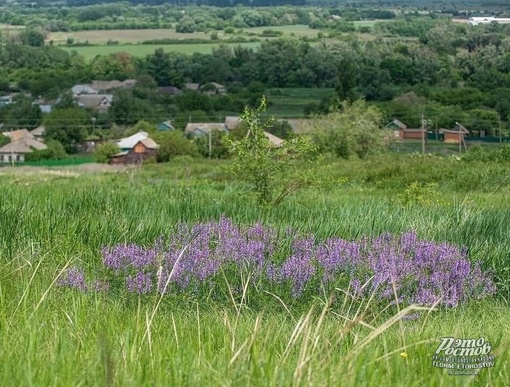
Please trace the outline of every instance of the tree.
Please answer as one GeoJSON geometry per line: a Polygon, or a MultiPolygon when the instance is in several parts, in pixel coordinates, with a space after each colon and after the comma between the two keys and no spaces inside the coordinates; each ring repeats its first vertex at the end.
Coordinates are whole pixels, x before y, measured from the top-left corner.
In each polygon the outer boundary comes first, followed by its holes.
{"type": "Polygon", "coordinates": [[[73,106],[72,108],[56,109],[49,113],[44,121],[45,129],[45,137],[48,139],[56,140],[60,142],[68,153],[75,153],[78,149],[78,145],[87,137],[87,130],[86,128],[90,126],[90,117],[84,110],[73,106]]]}
{"type": "Polygon", "coordinates": [[[158,150],[158,154],[157,159],[160,162],[167,162],[174,158],[174,157],[187,155],[193,157],[198,156],[198,151],[196,146],[194,142],[187,139],[182,132],[178,131],[177,131],[163,133],[156,139],[160,146],[158,150]]]}
{"type": "Polygon", "coordinates": [[[337,93],[340,100],[343,101],[347,99],[352,100],[355,98],[355,94],[354,89],[357,83],[357,68],[355,64],[352,59],[345,58],[341,60],[338,70],[337,77],[337,81],[335,87],[337,93]]]}
{"type": "Polygon", "coordinates": [[[30,45],[31,46],[35,47],[39,47],[44,45],[45,38],[44,34],[38,31],[32,29],[28,29],[28,30],[23,31],[19,34],[19,38],[22,44],[30,45]]]}
{"type": "Polygon", "coordinates": [[[33,152],[26,155],[26,161],[36,161],[49,159],[53,160],[64,159],[67,155],[63,146],[60,142],[53,140],[46,141],[47,149],[39,150],[34,150],[33,152]]]}
{"type": "Polygon", "coordinates": [[[339,109],[325,116],[313,118],[311,125],[312,138],[322,152],[328,152],[343,158],[349,158],[352,156],[357,156],[363,158],[381,151],[387,148],[388,142],[391,137],[388,133],[380,128],[380,124],[382,121],[382,114],[378,109],[372,106],[368,106],[364,100],[358,100],[351,103],[347,101],[342,102],[339,109]]]}
{"type": "Polygon", "coordinates": [[[15,102],[7,106],[2,113],[3,119],[4,129],[33,129],[40,125],[42,118],[42,114],[38,105],[32,103],[30,98],[23,97],[15,98],[15,102]]]}
{"type": "Polygon", "coordinates": [[[227,159],[230,155],[228,145],[226,138],[227,134],[224,132],[216,130],[213,130],[210,135],[211,137],[209,140],[209,135],[200,136],[194,139],[194,141],[200,154],[206,158],[210,157],[214,159],[227,159]]]}
{"type": "Polygon", "coordinates": [[[120,152],[120,150],[116,143],[106,142],[105,143],[98,145],[95,149],[94,154],[94,158],[96,162],[101,163],[108,163],[110,157],[120,152]]]}
{"type": "Polygon", "coordinates": [[[298,190],[317,183],[318,170],[318,155],[316,147],[304,137],[293,137],[285,141],[282,146],[276,147],[269,141],[264,132],[270,122],[262,123],[259,115],[266,110],[266,99],[263,97],[257,110],[246,107],[240,119],[247,128],[247,134],[242,140],[229,142],[234,159],[232,166],[232,172],[240,179],[248,183],[256,196],[259,204],[264,205],[275,205],[280,203],[284,198],[298,190]]]}

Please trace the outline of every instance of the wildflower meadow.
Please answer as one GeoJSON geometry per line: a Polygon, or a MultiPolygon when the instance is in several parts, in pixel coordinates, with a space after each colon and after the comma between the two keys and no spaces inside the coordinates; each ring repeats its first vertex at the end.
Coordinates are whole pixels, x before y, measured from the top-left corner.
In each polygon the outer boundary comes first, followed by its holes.
{"type": "Polygon", "coordinates": [[[487,164],[475,165],[458,160],[390,155],[374,159],[331,162],[318,178],[325,183],[290,195],[276,206],[260,206],[243,182],[229,174],[228,162],[182,160],[113,172],[92,172],[79,169],[0,169],[0,386],[35,386],[242,386],[458,386],[475,385],[505,386],[510,384],[509,327],[510,276],[507,268],[510,246],[506,225],[510,224],[508,166],[487,164]],[[467,355],[469,362],[454,362],[447,358],[467,355]]]}

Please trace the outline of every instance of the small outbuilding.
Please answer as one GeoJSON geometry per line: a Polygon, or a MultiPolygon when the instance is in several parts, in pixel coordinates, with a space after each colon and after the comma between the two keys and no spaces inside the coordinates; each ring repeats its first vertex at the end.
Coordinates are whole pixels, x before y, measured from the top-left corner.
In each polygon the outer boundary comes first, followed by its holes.
{"type": "Polygon", "coordinates": [[[120,152],[110,157],[110,164],[139,164],[148,159],[152,159],[156,158],[157,150],[159,146],[154,140],[150,138],[147,132],[141,131],[129,137],[118,140],[116,145],[120,148],[120,152]]]}

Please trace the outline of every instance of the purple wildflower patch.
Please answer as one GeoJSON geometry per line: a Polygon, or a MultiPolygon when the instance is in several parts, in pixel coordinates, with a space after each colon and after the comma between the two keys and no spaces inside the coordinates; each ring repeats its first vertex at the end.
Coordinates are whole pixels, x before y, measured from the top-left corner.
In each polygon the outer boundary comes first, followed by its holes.
{"type": "Polygon", "coordinates": [[[319,289],[348,288],[353,298],[374,295],[381,301],[406,304],[439,305],[454,307],[472,298],[481,298],[496,293],[496,287],[489,275],[482,270],[479,262],[473,264],[467,256],[467,249],[448,244],[421,240],[413,231],[398,235],[384,234],[371,239],[364,237],[356,242],[334,237],[321,241],[311,235],[299,235],[288,229],[280,239],[276,230],[258,223],[247,227],[236,226],[226,217],[217,222],[206,222],[193,225],[178,224],[166,242],[159,238],[153,247],[146,248],[131,243],[102,248],[102,262],[109,275],[109,281],[98,279],[87,285],[83,272],[76,268],[70,269],[60,281],[60,285],[81,290],[107,291],[115,284],[124,284],[123,290],[136,294],[143,294],[196,291],[201,287],[209,292],[224,284],[227,276],[233,287],[241,285],[237,280],[250,272],[250,286],[266,286],[283,297],[288,296],[297,300],[316,295],[319,289]]]}

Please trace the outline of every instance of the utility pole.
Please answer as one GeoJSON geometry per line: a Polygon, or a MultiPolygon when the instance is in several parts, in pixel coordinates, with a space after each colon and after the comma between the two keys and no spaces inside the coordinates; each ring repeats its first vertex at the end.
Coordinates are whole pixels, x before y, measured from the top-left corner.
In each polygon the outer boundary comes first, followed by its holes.
{"type": "Polygon", "coordinates": [[[502,131],[501,116],[502,115],[498,114],[499,130],[499,142],[502,143],[502,131]]]}
{"type": "Polygon", "coordinates": [[[459,154],[463,153],[462,152],[462,131],[460,126],[458,127],[459,137],[459,154]]]}
{"type": "Polygon", "coordinates": [[[422,153],[424,156],[425,152],[425,132],[424,117],[422,113],[421,121],[422,137],[422,153]]]}
{"type": "Polygon", "coordinates": [[[208,139],[209,145],[208,143],[209,151],[209,159],[213,158],[212,157],[212,130],[209,131],[208,139]]]}

